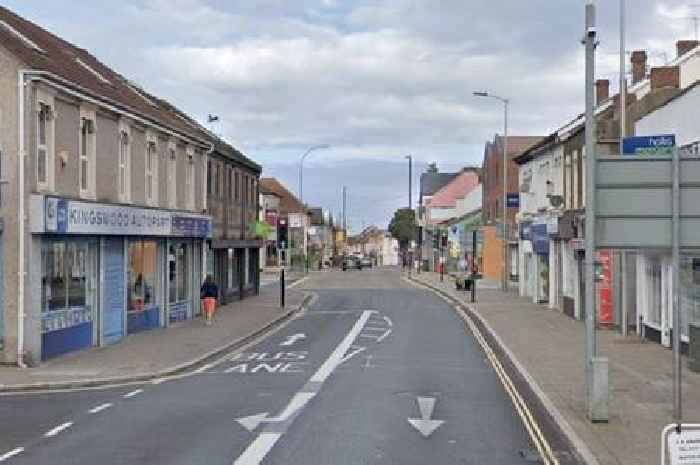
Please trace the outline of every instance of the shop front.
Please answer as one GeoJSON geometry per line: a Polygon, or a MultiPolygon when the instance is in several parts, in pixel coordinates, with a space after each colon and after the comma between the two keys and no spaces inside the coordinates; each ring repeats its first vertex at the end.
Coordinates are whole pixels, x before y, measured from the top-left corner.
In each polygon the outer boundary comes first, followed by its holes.
{"type": "Polygon", "coordinates": [[[533,223],[530,230],[533,254],[531,257],[533,269],[531,272],[534,286],[532,295],[534,303],[547,303],[549,300],[549,285],[550,281],[549,270],[549,254],[550,250],[549,243],[549,237],[546,223],[533,223]]]}
{"type": "Polygon", "coordinates": [[[41,355],[43,359],[91,346],[113,344],[123,339],[125,335],[160,327],[194,317],[200,312],[198,291],[203,272],[202,245],[211,233],[211,219],[206,216],[155,209],[78,201],[54,197],[32,196],[32,234],[41,240],[33,241],[41,252],[40,282],[37,294],[41,295],[41,355]]]}

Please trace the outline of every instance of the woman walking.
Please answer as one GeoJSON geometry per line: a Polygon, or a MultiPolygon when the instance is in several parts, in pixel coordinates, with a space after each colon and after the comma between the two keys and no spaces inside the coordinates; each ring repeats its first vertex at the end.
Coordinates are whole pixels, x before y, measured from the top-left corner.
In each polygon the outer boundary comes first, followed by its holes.
{"type": "Polygon", "coordinates": [[[216,310],[218,294],[218,287],[215,283],[211,275],[207,275],[204,282],[201,287],[200,292],[200,296],[204,313],[206,325],[211,325],[214,314],[216,310]]]}

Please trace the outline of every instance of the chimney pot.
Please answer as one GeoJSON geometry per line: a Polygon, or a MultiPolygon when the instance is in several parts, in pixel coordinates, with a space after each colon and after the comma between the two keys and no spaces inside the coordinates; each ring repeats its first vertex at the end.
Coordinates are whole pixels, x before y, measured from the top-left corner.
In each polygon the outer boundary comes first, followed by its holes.
{"type": "Polygon", "coordinates": [[[696,40],[678,40],[676,43],[677,56],[679,57],[700,45],[700,41],[696,40]]]}
{"type": "Polygon", "coordinates": [[[646,74],[647,59],[647,55],[646,51],[642,50],[634,50],[631,55],[632,71],[632,84],[636,84],[645,78],[646,74]]]}
{"type": "Polygon", "coordinates": [[[610,81],[607,79],[598,79],[596,82],[596,105],[599,105],[609,98],[610,81]]]}
{"type": "Polygon", "coordinates": [[[654,90],[664,88],[674,88],[678,89],[680,86],[680,75],[678,66],[666,66],[662,67],[658,67],[652,68],[650,73],[651,89],[654,90]]]}

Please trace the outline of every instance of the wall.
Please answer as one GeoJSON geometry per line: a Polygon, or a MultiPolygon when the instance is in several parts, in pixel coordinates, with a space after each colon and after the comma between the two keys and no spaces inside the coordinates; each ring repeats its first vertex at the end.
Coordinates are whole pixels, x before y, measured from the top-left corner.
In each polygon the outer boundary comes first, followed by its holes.
{"type": "Polygon", "coordinates": [[[69,102],[60,98],[55,98],[55,110],[56,114],[55,123],[55,186],[56,192],[69,197],[77,198],[79,194],[79,146],[80,124],[80,108],[76,102],[69,102]],[[59,155],[65,151],[65,166],[63,165],[59,155]]]}
{"type": "MultiPolygon", "coordinates": [[[[97,115],[96,130],[96,197],[98,201],[105,202],[118,202],[118,160],[117,156],[118,144],[118,122],[115,116],[107,114],[98,110],[97,115]]],[[[135,156],[132,149],[132,157],[135,156]]]]}
{"type": "Polygon", "coordinates": [[[485,278],[493,280],[500,280],[503,272],[503,240],[497,237],[496,226],[482,226],[483,236],[483,244],[482,257],[483,263],[481,272],[485,278]]]}
{"type": "Polygon", "coordinates": [[[700,140],[700,126],[698,126],[696,117],[698,105],[700,104],[700,86],[698,86],[688,91],[688,92],[645,116],[639,119],[635,125],[635,134],[640,135],[649,135],[667,133],[676,134],[676,144],[680,146],[700,140]]]}

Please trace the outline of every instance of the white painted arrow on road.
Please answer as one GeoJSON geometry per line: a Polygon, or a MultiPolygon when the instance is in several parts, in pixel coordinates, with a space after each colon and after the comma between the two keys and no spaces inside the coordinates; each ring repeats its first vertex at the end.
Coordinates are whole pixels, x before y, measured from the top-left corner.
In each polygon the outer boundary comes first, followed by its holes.
{"type": "Polygon", "coordinates": [[[306,338],[306,335],[303,333],[299,333],[292,335],[288,336],[286,340],[284,342],[280,343],[280,346],[290,346],[297,342],[298,340],[302,340],[306,338]]]}
{"type": "Polygon", "coordinates": [[[268,418],[269,413],[265,412],[236,419],[236,421],[249,431],[253,431],[263,422],[282,422],[287,420],[298,411],[304,407],[317,393],[311,392],[298,392],[291,400],[280,414],[276,417],[272,417],[268,418]]]}
{"type": "Polygon", "coordinates": [[[431,418],[435,405],[436,399],[432,397],[416,397],[421,415],[421,419],[408,418],[408,422],[418,430],[424,437],[428,437],[439,427],[445,422],[442,420],[432,420],[431,418]]]}

